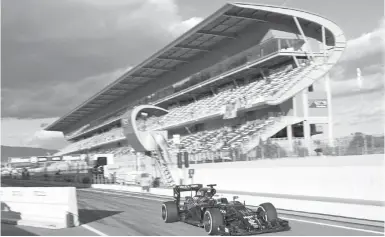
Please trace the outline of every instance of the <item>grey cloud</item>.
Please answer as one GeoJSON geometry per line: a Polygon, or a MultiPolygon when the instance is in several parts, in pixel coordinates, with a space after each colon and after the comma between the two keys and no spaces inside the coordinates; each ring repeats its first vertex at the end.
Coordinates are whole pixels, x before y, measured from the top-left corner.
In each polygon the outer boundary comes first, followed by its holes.
{"type": "Polygon", "coordinates": [[[382,126],[383,120],[384,111],[383,107],[384,95],[383,90],[373,90],[366,93],[360,93],[350,94],[349,96],[333,97],[333,112],[335,121],[335,125],[347,128],[351,131],[362,131],[362,129],[367,130],[373,132],[373,128],[377,126],[382,126]]]}
{"type": "Polygon", "coordinates": [[[57,116],[69,111],[78,105],[79,101],[84,101],[114,80],[127,69],[121,69],[113,72],[91,77],[71,83],[64,83],[46,88],[38,88],[33,90],[25,89],[3,89],[2,94],[8,100],[2,100],[2,112],[8,115],[8,117],[17,117],[21,114],[28,115],[29,118],[40,118],[57,116]]]}
{"type": "Polygon", "coordinates": [[[358,94],[363,94],[361,95],[374,93],[385,90],[383,85],[375,88],[371,88],[365,89],[358,91],[345,91],[338,93],[337,93],[332,96],[337,99],[343,97],[349,97],[354,96],[358,94]]]}
{"type": "Polygon", "coordinates": [[[383,73],[383,64],[384,66],[383,57],[383,51],[379,51],[375,53],[367,55],[364,57],[357,59],[343,61],[339,63],[331,70],[330,75],[333,80],[338,81],[342,81],[351,79],[356,77],[356,68],[360,68],[362,72],[362,75],[368,75],[378,73],[380,72],[383,73]]]}
{"type": "MultiPolygon", "coordinates": [[[[108,76],[117,71],[121,72],[130,65],[136,65],[169,42],[174,36],[167,31],[169,26],[181,20],[176,8],[170,1],[154,0],[150,1],[140,0],[33,0],[2,0],[2,117],[29,117],[36,118],[60,116],[74,107],[102,88],[114,78],[108,76]]],[[[356,61],[343,62],[332,71],[332,80],[341,80],[354,77],[356,65],[361,65],[364,74],[369,70],[376,70],[371,64],[382,62],[381,52],[366,58],[356,61]]],[[[220,7],[219,0],[210,4],[220,7]]],[[[204,14],[210,13],[205,9],[204,14]]]]}
{"type": "Polygon", "coordinates": [[[384,63],[383,54],[385,53],[382,45],[378,43],[382,36],[381,34],[385,28],[381,27],[372,32],[355,39],[348,42],[348,46],[345,51],[340,62],[329,72],[334,85],[332,89],[333,93],[333,98],[351,97],[357,94],[368,94],[380,92],[384,90],[384,83],[383,79],[384,75],[384,63]],[[361,69],[363,88],[359,91],[354,89],[358,89],[357,80],[357,68],[361,69]]]}
{"type": "Polygon", "coordinates": [[[382,124],[384,120],[383,118],[384,114],[384,111],[382,107],[382,105],[380,102],[380,106],[372,105],[369,109],[365,111],[361,111],[361,113],[354,114],[354,116],[351,116],[348,121],[347,119],[348,124],[352,125],[358,125],[367,124],[371,122],[374,124],[372,125],[378,124],[382,124]],[[373,123],[376,122],[378,123],[373,123]]]}
{"type": "Polygon", "coordinates": [[[89,86],[83,84],[97,76],[116,71],[138,63],[166,44],[173,36],[169,33],[155,24],[161,12],[156,13],[155,18],[145,16],[141,10],[146,10],[149,6],[143,1],[126,1],[119,4],[106,4],[102,6],[85,1],[39,0],[3,0],[2,5],[2,88],[3,92],[2,105],[2,117],[35,117],[59,116],[70,109],[68,105],[75,106],[107,84],[102,80],[93,81],[89,86]],[[87,91],[79,95],[67,94],[74,90],[75,85],[83,85],[82,89],[87,91]],[[127,17],[132,15],[143,18],[136,21],[127,17]],[[56,108],[63,103],[68,106],[56,108]]]}
{"type": "Polygon", "coordinates": [[[383,73],[384,61],[383,55],[385,53],[383,45],[383,35],[385,32],[385,18],[382,18],[378,27],[373,31],[369,33],[364,34],[357,38],[348,41],[347,46],[345,50],[339,63],[332,69],[330,73],[333,80],[338,81],[342,81],[351,79],[356,77],[356,69],[359,68],[361,69],[363,75],[367,75],[379,73],[383,73]]]}

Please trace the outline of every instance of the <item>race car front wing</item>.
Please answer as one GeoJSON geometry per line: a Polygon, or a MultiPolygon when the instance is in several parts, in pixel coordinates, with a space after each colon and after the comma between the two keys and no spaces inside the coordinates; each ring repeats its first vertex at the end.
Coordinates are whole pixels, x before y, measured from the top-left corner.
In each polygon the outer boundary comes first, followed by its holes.
{"type": "Polygon", "coordinates": [[[263,226],[257,229],[246,228],[248,229],[230,227],[228,228],[225,226],[220,226],[219,229],[220,235],[225,236],[236,236],[253,235],[257,235],[267,233],[272,233],[285,231],[289,231],[291,228],[286,220],[279,219],[275,225],[271,225],[263,226]]]}

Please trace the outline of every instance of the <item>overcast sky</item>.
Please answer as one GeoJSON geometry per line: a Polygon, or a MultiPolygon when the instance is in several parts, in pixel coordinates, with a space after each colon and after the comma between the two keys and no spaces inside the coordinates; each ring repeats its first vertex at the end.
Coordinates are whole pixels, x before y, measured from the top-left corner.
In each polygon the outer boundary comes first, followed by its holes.
{"type": "MultiPolygon", "coordinates": [[[[2,94],[2,143],[6,145],[15,145],[60,148],[65,144],[61,135],[41,131],[41,123],[50,123],[76,106],[114,80],[129,68],[139,63],[223,5],[227,1],[221,0],[56,0],[2,0],[1,44],[2,94]]],[[[366,132],[378,132],[378,126],[382,126],[383,106],[383,63],[382,56],[383,12],[384,8],[382,0],[363,1],[331,0],[287,0],[286,6],[304,9],[324,16],[336,22],[344,31],[349,41],[347,50],[341,63],[333,69],[332,75],[333,97],[336,131],[342,135],[360,129],[366,132]],[[361,94],[351,93],[355,85],[355,69],[360,67],[364,76],[364,87],[361,94]]],[[[267,3],[280,6],[285,0],[272,0],[256,1],[248,0],[247,2],[267,3]]]]}

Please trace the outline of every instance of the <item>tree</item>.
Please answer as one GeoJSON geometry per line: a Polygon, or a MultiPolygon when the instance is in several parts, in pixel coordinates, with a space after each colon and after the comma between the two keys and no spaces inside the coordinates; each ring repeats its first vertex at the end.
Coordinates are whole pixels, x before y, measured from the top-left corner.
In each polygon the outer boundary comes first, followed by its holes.
{"type": "Polygon", "coordinates": [[[365,146],[368,144],[365,144],[365,140],[366,138],[364,134],[360,132],[356,132],[354,135],[347,148],[346,154],[349,155],[360,155],[364,154],[365,146]]]}

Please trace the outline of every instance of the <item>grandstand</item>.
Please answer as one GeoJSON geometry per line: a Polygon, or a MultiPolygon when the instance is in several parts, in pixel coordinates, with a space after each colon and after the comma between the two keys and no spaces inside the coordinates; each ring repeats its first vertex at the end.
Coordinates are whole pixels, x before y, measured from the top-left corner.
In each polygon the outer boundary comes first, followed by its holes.
{"type": "Polygon", "coordinates": [[[171,184],[177,175],[172,171],[175,163],[175,153],[181,150],[189,152],[191,163],[246,160],[258,158],[263,143],[269,145],[273,140],[279,148],[277,156],[297,156],[298,142],[308,153],[317,148],[311,137],[322,132],[325,126],[328,130],[328,145],[333,148],[332,109],[328,72],[342,55],[346,42],[343,32],[336,24],[320,16],[304,11],[284,7],[239,3],[230,3],[225,5],[196,26],[126,73],[105,88],[46,128],[50,131],[62,131],[71,144],[55,155],[80,154],[96,155],[101,154],[113,154],[115,170],[127,170],[152,172],[154,166],[167,183],[171,184]],[[146,157],[138,159],[135,152],[158,151],[151,155],[153,159],[146,157]],[[313,84],[319,80],[324,80],[325,88],[318,88],[313,84]]]}

